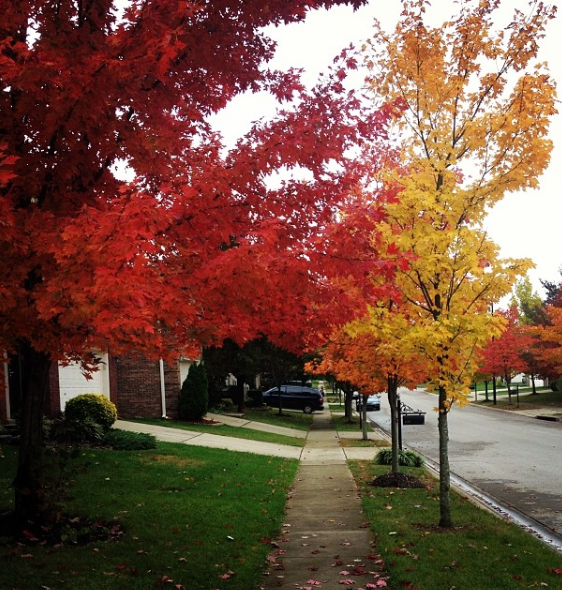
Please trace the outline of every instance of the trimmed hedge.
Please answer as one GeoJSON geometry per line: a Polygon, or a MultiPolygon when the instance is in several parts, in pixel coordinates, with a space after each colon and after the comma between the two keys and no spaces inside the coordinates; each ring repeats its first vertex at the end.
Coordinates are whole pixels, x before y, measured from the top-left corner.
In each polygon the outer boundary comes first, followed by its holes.
{"type": "Polygon", "coordinates": [[[75,397],[71,399],[66,403],[65,410],[65,419],[70,422],[86,422],[91,421],[101,426],[104,431],[108,431],[117,419],[117,410],[115,405],[106,397],[99,394],[87,393],[75,397]]]}

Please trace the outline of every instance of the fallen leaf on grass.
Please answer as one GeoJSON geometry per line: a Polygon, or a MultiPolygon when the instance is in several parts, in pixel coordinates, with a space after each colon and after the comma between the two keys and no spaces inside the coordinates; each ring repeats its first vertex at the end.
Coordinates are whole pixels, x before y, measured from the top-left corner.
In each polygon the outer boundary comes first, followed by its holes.
{"type": "Polygon", "coordinates": [[[351,585],[355,584],[355,581],[351,579],[350,579],[339,580],[339,584],[346,585],[351,585]]]}

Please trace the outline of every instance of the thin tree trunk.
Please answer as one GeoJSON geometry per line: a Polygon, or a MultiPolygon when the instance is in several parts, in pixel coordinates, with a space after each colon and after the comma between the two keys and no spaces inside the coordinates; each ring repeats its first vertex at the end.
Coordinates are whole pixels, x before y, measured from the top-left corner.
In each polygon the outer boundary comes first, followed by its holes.
{"type": "Polygon", "coordinates": [[[348,421],[351,421],[353,416],[352,405],[353,398],[352,393],[351,391],[345,391],[344,395],[345,417],[348,421]]]}
{"type": "Polygon", "coordinates": [[[439,526],[444,527],[452,527],[451,512],[450,489],[450,472],[448,446],[449,441],[448,428],[448,409],[446,406],[446,392],[444,388],[440,386],[439,391],[439,406],[438,429],[439,433],[440,483],[440,519],[439,526]]]}
{"type": "Polygon", "coordinates": [[[391,469],[393,474],[399,473],[399,424],[400,414],[398,410],[398,404],[397,381],[396,377],[388,376],[387,382],[388,386],[388,398],[391,411],[391,469]]]}
{"type": "Polygon", "coordinates": [[[366,402],[367,398],[363,396],[363,402],[361,407],[362,423],[362,440],[368,440],[367,425],[367,406],[366,402]]]}
{"type": "Polygon", "coordinates": [[[20,419],[20,441],[17,473],[13,483],[15,494],[15,512],[16,520],[21,524],[32,521],[37,522],[44,518],[43,445],[43,406],[47,387],[49,370],[51,365],[51,360],[46,354],[35,350],[26,342],[22,342],[19,348],[19,352],[21,363],[22,401],[20,419]]]}

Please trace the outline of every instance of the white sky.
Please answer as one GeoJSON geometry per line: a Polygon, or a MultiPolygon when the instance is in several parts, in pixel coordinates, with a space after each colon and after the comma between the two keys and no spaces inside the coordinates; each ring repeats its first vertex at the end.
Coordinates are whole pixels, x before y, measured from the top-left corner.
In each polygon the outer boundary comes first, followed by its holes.
{"type": "MultiPolygon", "coordinates": [[[[507,195],[488,216],[487,228],[492,239],[500,246],[502,257],[529,257],[537,266],[529,275],[536,291],[543,294],[539,278],[557,282],[562,280],[559,270],[562,266],[562,250],[558,246],[559,236],[562,232],[562,204],[559,194],[562,177],[562,114],[558,114],[552,122],[551,135],[554,145],[549,168],[540,179],[540,189],[533,191],[507,195]]],[[[354,13],[350,7],[337,7],[327,11],[318,11],[308,16],[307,22],[267,31],[278,43],[277,55],[270,66],[284,69],[292,66],[305,68],[308,81],[312,84],[320,71],[325,71],[334,58],[343,48],[351,43],[358,45],[370,36],[373,18],[377,18],[386,31],[393,31],[401,10],[401,0],[371,0],[369,5],[354,13]]],[[[233,105],[215,119],[228,142],[246,132],[253,120],[274,113],[274,103],[263,95],[239,97],[233,105]]],[[[562,61],[559,48],[562,35],[562,8],[559,14],[548,26],[546,38],[541,41],[539,59],[548,62],[551,75],[557,81],[559,94],[562,98],[562,61]]],[[[433,0],[429,16],[431,26],[438,26],[456,11],[457,5],[453,0],[433,0]]],[[[526,14],[529,0],[502,0],[501,7],[496,13],[502,26],[507,25],[515,7],[526,14]]]]}

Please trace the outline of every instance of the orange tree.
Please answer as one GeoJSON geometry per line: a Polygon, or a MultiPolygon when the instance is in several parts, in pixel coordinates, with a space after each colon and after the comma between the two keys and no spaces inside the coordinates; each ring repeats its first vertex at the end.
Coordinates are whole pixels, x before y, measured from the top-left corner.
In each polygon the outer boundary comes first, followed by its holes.
{"type": "Polygon", "coordinates": [[[425,358],[418,351],[415,333],[412,329],[417,319],[407,314],[406,309],[391,299],[386,303],[381,302],[374,306],[370,306],[365,316],[352,322],[347,328],[360,342],[367,342],[369,346],[360,349],[364,358],[363,364],[371,367],[371,371],[376,371],[379,379],[384,385],[381,389],[386,389],[391,412],[392,472],[397,473],[399,469],[399,446],[400,418],[398,390],[399,386],[413,387],[427,379],[429,368],[425,358]]]}
{"type": "Polygon", "coordinates": [[[532,336],[534,340],[533,350],[541,365],[547,367],[551,375],[562,375],[562,307],[555,305],[546,305],[545,310],[547,321],[541,325],[533,326],[530,330],[532,336]]]}
{"type": "Polygon", "coordinates": [[[198,352],[201,345],[217,344],[230,337],[241,343],[262,333],[281,346],[295,348],[306,334],[312,299],[318,307],[328,308],[327,263],[317,273],[310,253],[321,232],[361,176],[349,148],[364,140],[370,141],[380,132],[387,114],[362,112],[360,103],[344,90],[341,80],[349,63],[344,57],[315,89],[304,89],[297,73],[273,71],[263,66],[274,54],[275,45],[263,32],[266,25],[302,21],[311,8],[347,3],[358,7],[363,0],[271,0],[264,9],[262,0],[221,0],[206,2],[92,0],[88,1],[0,0],[0,349],[18,357],[22,369],[21,438],[14,504],[20,520],[42,520],[42,414],[49,368],[64,358],[87,362],[91,350],[169,358],[198,352]],[[283,113],[270,122],[259,122],[229,151],[208,120],[242,92],[264,90],[286,104],[283,113]],[[272,185],[271,176],[296,169],[308,171],[306,181],[291,179],[272,185]]]}
{"type": "Polygon", "coordinates": [[[482,225],[487,211],[508,192],[537,186],[538,177],[547,165],[552,144],[547,137],[549,121],[555,111],[555,91],[544,65],[533,63],[542,35],[555,10],[543,4],[535,4],[527,16],[516,10],[509,27],[494,30],[493,21],[499,2],[464,2],[460,13],[437,29],[427,25],[424,18],[430,3],[425,0],[404,0],[401,19],[393,33],[388,35],[376,24],[371,40],[363,48],[373,94],[401,102],[404,116],[395,120],[392,138],[401,151],[401,168],[382,172],[376,179],[399,190],[399,203],[387,204],[387,221],[379,225],[379,232],[414,257],[408,267],[396,276],[404,305],[409,305],[419,314],[413,329],[419,348],[431,366],[431,382],[438,391],[440,476],[440,526],[451,527],[450,474],[448,451],[448,414],[454,403],[465,404],[468,387],[477,367],[476,351],[501,330],[501,318],[489,314],[489,305],[508,293],[515,280],[529,268],[529,260],[500,260],[497,247],[490,241],[482,225]]]}

